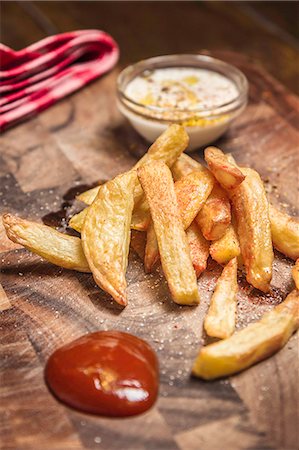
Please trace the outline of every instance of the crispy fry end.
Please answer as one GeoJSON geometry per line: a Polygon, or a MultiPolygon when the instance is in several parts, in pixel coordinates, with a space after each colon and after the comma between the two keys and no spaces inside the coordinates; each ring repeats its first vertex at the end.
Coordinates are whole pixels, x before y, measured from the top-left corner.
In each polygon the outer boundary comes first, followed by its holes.
{"type": "Polygon", "coordinates": [[[25,220],[10,214],[3,214],[3,222],[7,236],[10,240],[23,246],[32,252],[35,253],[53,264],[69,269],[85,272],[90,272],[89,266],[82,249],[81,241],[79,238],[61,233],[52,228],[45,225],[25,220]]]}
{"type": "Polygon", "coordinates": [[[288,257],[295,260],[299,257],[299,221],[294,217],[292,217],[285,213],[281,212],[271,205],[269,205],[269,213],[270,217],[272,238],[274,247],[279,251],[284,254],[288,257]]]}
{"type": "Polygon", "coordinates": [[[243,370],[264,359],[272,355],[284,346],[291,336],[299,327],[299,291],[293,290],[282,303],[277,306],[270,312],[266,314],[257,322],[250,325],[226,339],[202,348],[195,361],[192,372],[196,376],[209,380],[233,374],[243,370]]]}
{"type": "Polygon", "coordinates": [[[223,265],[228,263],[232,258],[240,256],[240,247],[237,234],[236,233],[233,225],[231,223],[222,238],[218,240],[212,242],[209,249],[211,257],[219,264],[223,265]]]}
{"type": "Polygon", "coordinates": [[[196,220],[201,229],[204,236],[207,240],[217,240],[221,238],[225,233],[227,229],[231,222],[231,209],[229,200],[227,195],[225,191],[217,184],[215,184],[213,189],[205,204],[200,210],[197,216],[196,215],[196,220]]]}
{"type": "Polygon", "coordinates": [[[205,149],[205,159],[207,163],[209,168],[219,183],[226,189],[231,189],[235,188],[245,180],[245,176],[242,172],[228,155],[224,154],[221,150],[215,147],[209,147],[205,149]]]}

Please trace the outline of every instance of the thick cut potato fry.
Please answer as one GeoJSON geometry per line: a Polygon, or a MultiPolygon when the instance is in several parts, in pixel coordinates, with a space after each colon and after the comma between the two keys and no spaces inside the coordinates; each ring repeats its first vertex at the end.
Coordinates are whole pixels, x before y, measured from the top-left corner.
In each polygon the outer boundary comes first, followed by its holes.
{"type": "Polygon", "coordinates": [[[287,214],[280,211],[271,205],[270,204],[269,209],[271,227],[272,239],[274,247],[279,251],[284,254],[288,257],[296,260],[299,256],[299,221],[294,217],[292,217],[287,214]]]}
{"type": "Polygon", "coordinates": [[[133,194],[137,179],[136,171],[131,171],[117,177],[106,183],[98,193],[96,199],[89,208],[83,225],[81,237],[83,249],[94,278],[96,282],[100,287],[111,295],[120,305],[127,305],[126,284],[126,280],[125,275],[128,262],[128,258],[130,239],[130,229],[131,219],[134,201],[133,194]]]}
{"type": "Polygon", "coordinates": [[[258,173],[251,169],[247,168],[242,169],[246,177],[240,185],[230,191],[230,196],[232,201],[236,219],[238,236],[240,244],[241,254],[245,265],[247,281],[255,287],[264,292],[268,292],[270,287],[270,283],[272,276],[272,265],[274,257],[272,243],[269,213],[269,208],[263,184],[258,173]]]}
{"type": "Polygon", "coordinates": [[[184,229],[187,229],[191,224],[198,213],[204,205],[212,190],[214,183],[213,178],[208,171],[194,171],[183,177],[175,183],[175,190],[180,213],[182,218],[184,229]]]}
{"type": "Polygon", "coordinates": [[[219,184],[215,184],[211,193],[206,202],[200,210],[196,217],[196,221],[200,227],[204,237],[208,240],[217,240],[221,238],[225,233],[227,229],[231,222],[231,209],[229,200],[227,195],[225,191],[221,188],[219,184]]]}
{"type": "Polygon", "coordinates": [[[292,273],[293,279],[295,283],[296,289],[299,290],[299,259],[297,259],[295,263],[295,264],[292,269],[292,273]]]}
{"type": "MultiPolygon", "coordinates": [[[[162,161],[170,167],[174,164],[177,159],[187,147],[189,142],[189,137],[182,125],[172,124],[164,131],[150,147],[147,152],[133,167],[134,170],[146,163],[156,160],[162,161]]],[[[93,202],[96,197],[98,192],[102,185],[96,187],[84,192],[77,197],[77,199],[89,205],[93,202]]],[[[134,197],[135,204],[141,200],[142,191],[138,183],[135,188],[134,197]]]]}
{"type": "MultiPolygon", "coordinates": [[[[179,211],[182,219],[184,229],[186,230],[191,224],[199,211],[204,205],[212,190],[214,182],[213,178],[208,171],[193,171],[184,176],[174,184],[179,211]]],[[[147,241],[145,257],[145,264],[146,272],[150,273],[159,258],[158,246],[153,226],[152,226],[147,235],[147,241]]]]}
{"type": "Polygon", "coordinates": [[[199,298],[196,276],[193,267],[187,241],[179,211],[172,176],[168,167],[161,162],[154,162],[143,166],[138,169],[138,176],[149,204],[155,231],[157,238],[162,266],[173,299],[176,303],[183,304],[199,304],[199,298]]]}
{"type": "Polygon", "coordinates": [[[176,161],[171,168],[172,174],[175,181],[179,181],[178,180],[192,172],[197,171],[209,172],[203,165],[196,160],[184,153],[181,154],[181,155],[176,161]]]}
{"type": "Polygon", "coordinates": [[[221,275],[218,280],[212,297],[210,306],[204,322],[204,327],[206,332],[209,336],[223,339],[232,335],[235,331],[236,311],[236,297],[238,289],[237,278],[237,258],[233,258],[224,268],[221,275]]]}
{"type": "Polygon", "coordinates": [[[209,168],[219,183],[226,189],[232,189],[238,186],[245,179],[245,175],[237,166],[234,162],[233,158],[228,155],[224,154],[221,150],[215,147],[209,147],[205,149],[205,159],[207,163],[209,168]]]}
{"type": "Polygon", "coordinates": [[[235,257],[239,257],[240,253],[240,247],[237,235],[233,225],[230,224],[222,238],[218,240],[212,242],[210,246],[210,254],[213,259],[219,264],[223,265],[228,263],[232,259],[235,257]]]}
{"type": "Polygon", "coordinates": [[[12,241],[23,246],[32,252],[40,256],[50,262],[61,267],[82,272],[90,272],[89,266],[82,249],[81,240],[76,237],[63,234],[48,226],[22,219],[10,214],[3,214],[3,222],[8,238],[12,241]]]}
{"type": "Polygon", "coordinates": [[[209,243],[203,236],[201,231],[195,221],[190,226],[186,231],[187,238],[189,246],[191,258],[193,265],[197,278],[201,275],[201,273],[205,270],[207,266],[207,262],[209,255],[209,243]]]}
{"type": "Polygon", "coordinates": [[[250,325],[226,339],[202,348],[197,357],[192,371],[194,375],[209,380],[233,374],[245,369],[262,360],[272,355],[284,346],[291,336],[299,327],[299,291],[293,290],[282,303],[277,306],[270,312],[265,314],[260,321],[250,325]]]}

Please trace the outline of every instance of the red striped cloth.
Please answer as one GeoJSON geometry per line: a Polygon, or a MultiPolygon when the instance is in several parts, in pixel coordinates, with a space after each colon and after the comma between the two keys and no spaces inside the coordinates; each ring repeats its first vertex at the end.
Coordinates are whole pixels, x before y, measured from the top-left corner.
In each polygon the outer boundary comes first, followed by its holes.
{"type": "Polygon", "coordinates": [[[111,36],[99,30],[81,30],[48,37],[20,51],[15,51],[0,43],[0,130],[3,131],[7,128],[26,118],[30,117],[47,108],[62,98],[70,94],[111,69],[116,64],[119,54],[118,46],[111,36]]]}

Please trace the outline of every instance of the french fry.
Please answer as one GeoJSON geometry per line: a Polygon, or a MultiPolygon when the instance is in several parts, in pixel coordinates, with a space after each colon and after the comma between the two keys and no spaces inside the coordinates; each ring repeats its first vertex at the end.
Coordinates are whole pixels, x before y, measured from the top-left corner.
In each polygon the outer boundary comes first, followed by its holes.
{"type": "MultiPolygon", "coordinates": [[[[189,138],[183,126],[172,124],[163,132],[151,146],[148,151],[135,165],[132,169],[136,169],[149,161],[159,160],[165,162],[170,168],[187,147],[189,142],[189,138]]],[[[146,230],[150,220],[148,206],[143,196],[143,192],[139,183],[137,183],[134,190],[134,209],[132,219],[132,228],[141,231],[146,230]]],[[[90,206],[105,183],[103,184],[82,193],[76,198],[90,206]]],[[[73,216],[68,225],[80,233],[86,216],[83,209],[79,214],[73,216]]]]}
{"type": "Polygon", "coordinates": [[[218,280],[212,297],[210,306],[204,322],[204,327],[206,332],[209,336],[223,339],[232,335],[235,330],[236,312],[236,297],[238,289],[237,278],[237,258],[233,258],[224,268],[221,275],[218,280]]]}
{"type": "Polygon", "coordinates": [[[287,214],[280,211],[271,205],[269,207],[269,211],[271,226],[272,239],[274,247],[279,251],[284,254],[288,257],[295,260],[299,257],[299,221],[294,217],[292,217],[287,214]]]}
{"type": "MultiPolygon", "coordinates": [[[[148,209],[148,205],[144,199],[133,212],[132,216],[131,225],[131,229],[139,231],[145,231],[147,228],[150,221],[150,217],[148,209]]],[[[89,207],[87,207],[80,212],[74,215],[70,220],[68,225],[75,230],[80,233],[82,229],[87,213],[89,207]]]]}
{"type": "Polygon", "coordinates": [[[210,250],[209,251],[212,258],[219,264],[223,265],[228,263],[232,258],[240,256],[240,247],[237,235],[233,225],[230,224],[222,238],[218,240],[213,241],[210,246],[210,250]]]}
{"type": "Polygon", "coordinates": [[[233,374],[243,370],[264,359],[272,355],[284,346],[291,336],[299,327],[299,292],[295,289],[286,298],[283,302],[274,308],[271,312],[267,313],[257,322],[250,325],[228,338],[209,345],[201,349],[195,361],[192,371],[194,375],[204,379],[209,380],[233,374]]]}
{"type": "Polygon", "coordinates": [[[154,227],[153,222],[151,221],[148,227],[146,235],[146,243],[144,259],[144,264],[145,272],[147,273],[151,273],[159,260],[159,250],[158,243],[154,227]]]}
{"type": "Polygon", "coordinates": [[[258,289],[264,292],[268,292],[270,287],[270,283],[272,276],[272,265],[274,257],[272,243],[269,215],[269,208],[263,184],[258,173],[253,170],[248,168],[242,170],[247,178],[238,186],[230,191],[230,196],[234,208],[237,225],[237,229],[241,252],[246,271],[246,277],[248,282],[258,289]]]}
{"type": "Polygon", "coordinates": [[[102,185],[98,185],[86,191],[85,191],[77,196],[76,195],[76,199],[90,206],[95,199],[101,186],[102,185]]]}
{"type": "Polygon", "coordinates": [[[70,220],[69,221],[68,226],[80,233],[81,233],[85,219],[87,215],[89,207],[87,207],[80,212],[72,216],[70,220]]]}
{"type": "Polygon", "coordinates": [[[219,183],[226,189],[231,189],[235,188],[244,181],[245,177],[242,172],[234,162],[233,158],[228,155],[224,154],[221,150],[215,147],[209,147],[205,149],[205,159],[207,163],[209,168],[219,183]]]}
{"type": "Polygon", "coordinates": [[[231,209],[229,200],[227,195],[225,191],[221,188],[219,184],[215,184],[211,193],[207,200],[201,209],[196,217],[196,221],[200,227],[204,237],[208,240],[217,240],[221,238],[225,233],[228,227],[231,222],[231,209]]]}
{"type": "MultiPolygon", "coordinates": [[[[272,239],[274,247],[282,253],[295,260],[299,257],[299,223],[297,219],[286,214],[280,211],[270,204],[269,205],[269,214],[270,218],[272,239]]],[[[226,182],[230,179],[232,181],[235,176],[236,169],[240,171],[243,175],[245,177],[246,168],[239,168],[231,154],[224,154],[221,150],[210,147],[205,150],[205,158],[208,163],[209,167],[222,186],[228,189],[232,189],[233,182],[226,182]],[[217,166],[220,171],[220,177],[217,178],[216,174],[217,166]],[[231,177],[233,173],[233,178],[229,177],[231,177]]],[[[238,178],[242,182],[241,177],[238,178]]]]}
{"type": "Polygon", "coordinates": [[[175,183],[175,190],[180,213],[182,218],[184,229],[187,229],[191,224],[198,213],[204,205],[212,190],[214,183],[213,178],[208,171],[193,171],[183,177],[175,183]]]}
{"type": "MultiPolygon", "coordinates": [[[[133,170],[148,162],[155,160],[161,160],[170,167],[173,165],[176,160],[187,147],[189,142],[189,138],[183,126],[172,124],[164,131],[150,147],[147,153],[133,166],[133,170]]],[[[96,187],[84,192],[77,197],[77,199],[89,205],[93,202],[98,192],[102,185],[96,187]]],[[[135,204],[140,200],[140,193],[143,193],[137,183],[135,189],[134,196],[135,204]]]]}
{"type": "MultiPolygon", "coordinates": [[[[203,165],[196,160],[184,153],[182,153],[178,159],[176,161],[171,168],[174,180],[177,181],[184,176],[185,176],[192,172],[196,171],[209,172],[203,165]]],[[[211,176],[214,181],[215,181],[214,177],[211,176]]]]}
{"type": "MultiPolygon", "coordinates": [[[[174,186],[179,210],[185,231],[191,224],[199,211],[204,205],[213,188],[214,182],[213,178],[206,169],[205,171],[193,171],[184,176],[177,181],[176,181],[174,186]]],[[[158,245],[153,226],[148,231],[147,236],[147,240],[145,256],[145,268],[147,273],[150,273],[158,260],[159,256],[158,245]]]]}
{"type": "Polygon", "coordinates": [[[296,289],[299,290],[299,258],[298,258],[295,263],[295,264],[292,269],[292,276],[295,283],[296,289]]]}
{"type": "Polygon", "coordinates": [[[133,193],[137,180],[136,171],[130,171],[117,177],[106,183],[98,193],[96,198],[88,210],[83,226],[81,235],[83,250],[96,283],[113,297],[115,301],[124,306],[127,304],[126,283],[125,275],[128,262],[128,258],[130,239],[130,229],[131,219],[134,201],[133,193]]]}
{"type": "Polygon", "coordinates": [[[23,246],[32,252],[40,256],[50,262],[61,267],[82,272],[90,272],[89,266],[82,249],[81,241],[79,238],[61,233],[48,226],[19,218],[10,214],[3,214],[3,222],[7,236],[12,241],[23,246]]]}
{"type": "Polygon", "coordinates": [[[199,303],[196,275],[193,268],[187,241],[179,211],[172,176],[168,167],[163,162],[154,162],[141,166],[138,170],[138,177],[148,201],[158,243],[162,266],[173,300],[177,303],[190,305],[199,303]]]}
{"type": "Polygon", "coordinates": [[[197,277],[198,278],[202,272],[206,269],[207,265],[207,261],[209,256],[209,243],[203,236],[201,231],[195,221],[186,229],[186,234],[189,246],[191,259],[193,264],[194,269],[197,277]]]}

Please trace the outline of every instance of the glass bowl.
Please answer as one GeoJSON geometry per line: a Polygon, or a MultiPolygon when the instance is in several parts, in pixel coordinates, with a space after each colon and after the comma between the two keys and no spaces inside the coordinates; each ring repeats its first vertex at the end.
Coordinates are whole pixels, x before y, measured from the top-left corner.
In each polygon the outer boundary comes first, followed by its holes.
{"type": "Polygon", "coordinates": [[[211,143],[221,136],[228,128],[230,124],[243,110],[247,104],[248,90],[248,83],[244,74],[234,66],[209,56],[193,54],[179,54],[154,57],[136,63],[125,68],[119,75],[117,81],[117,96],[119,109],[139,134],[151,143],[172,123],[178,123],[185,126],[190,138],[189,151],[193,150],[211,143]],[[233,82],[237,89],[237,94],[232,100],[226,103],[216,105],[209,109],[200,108],[196,109],[179,109],[175,107],[167,108],[139,103],[126,95],[126,89],[128,85],[135,77],[153,69],[172,68],[197,68],[219,73],[233,82]]]}

